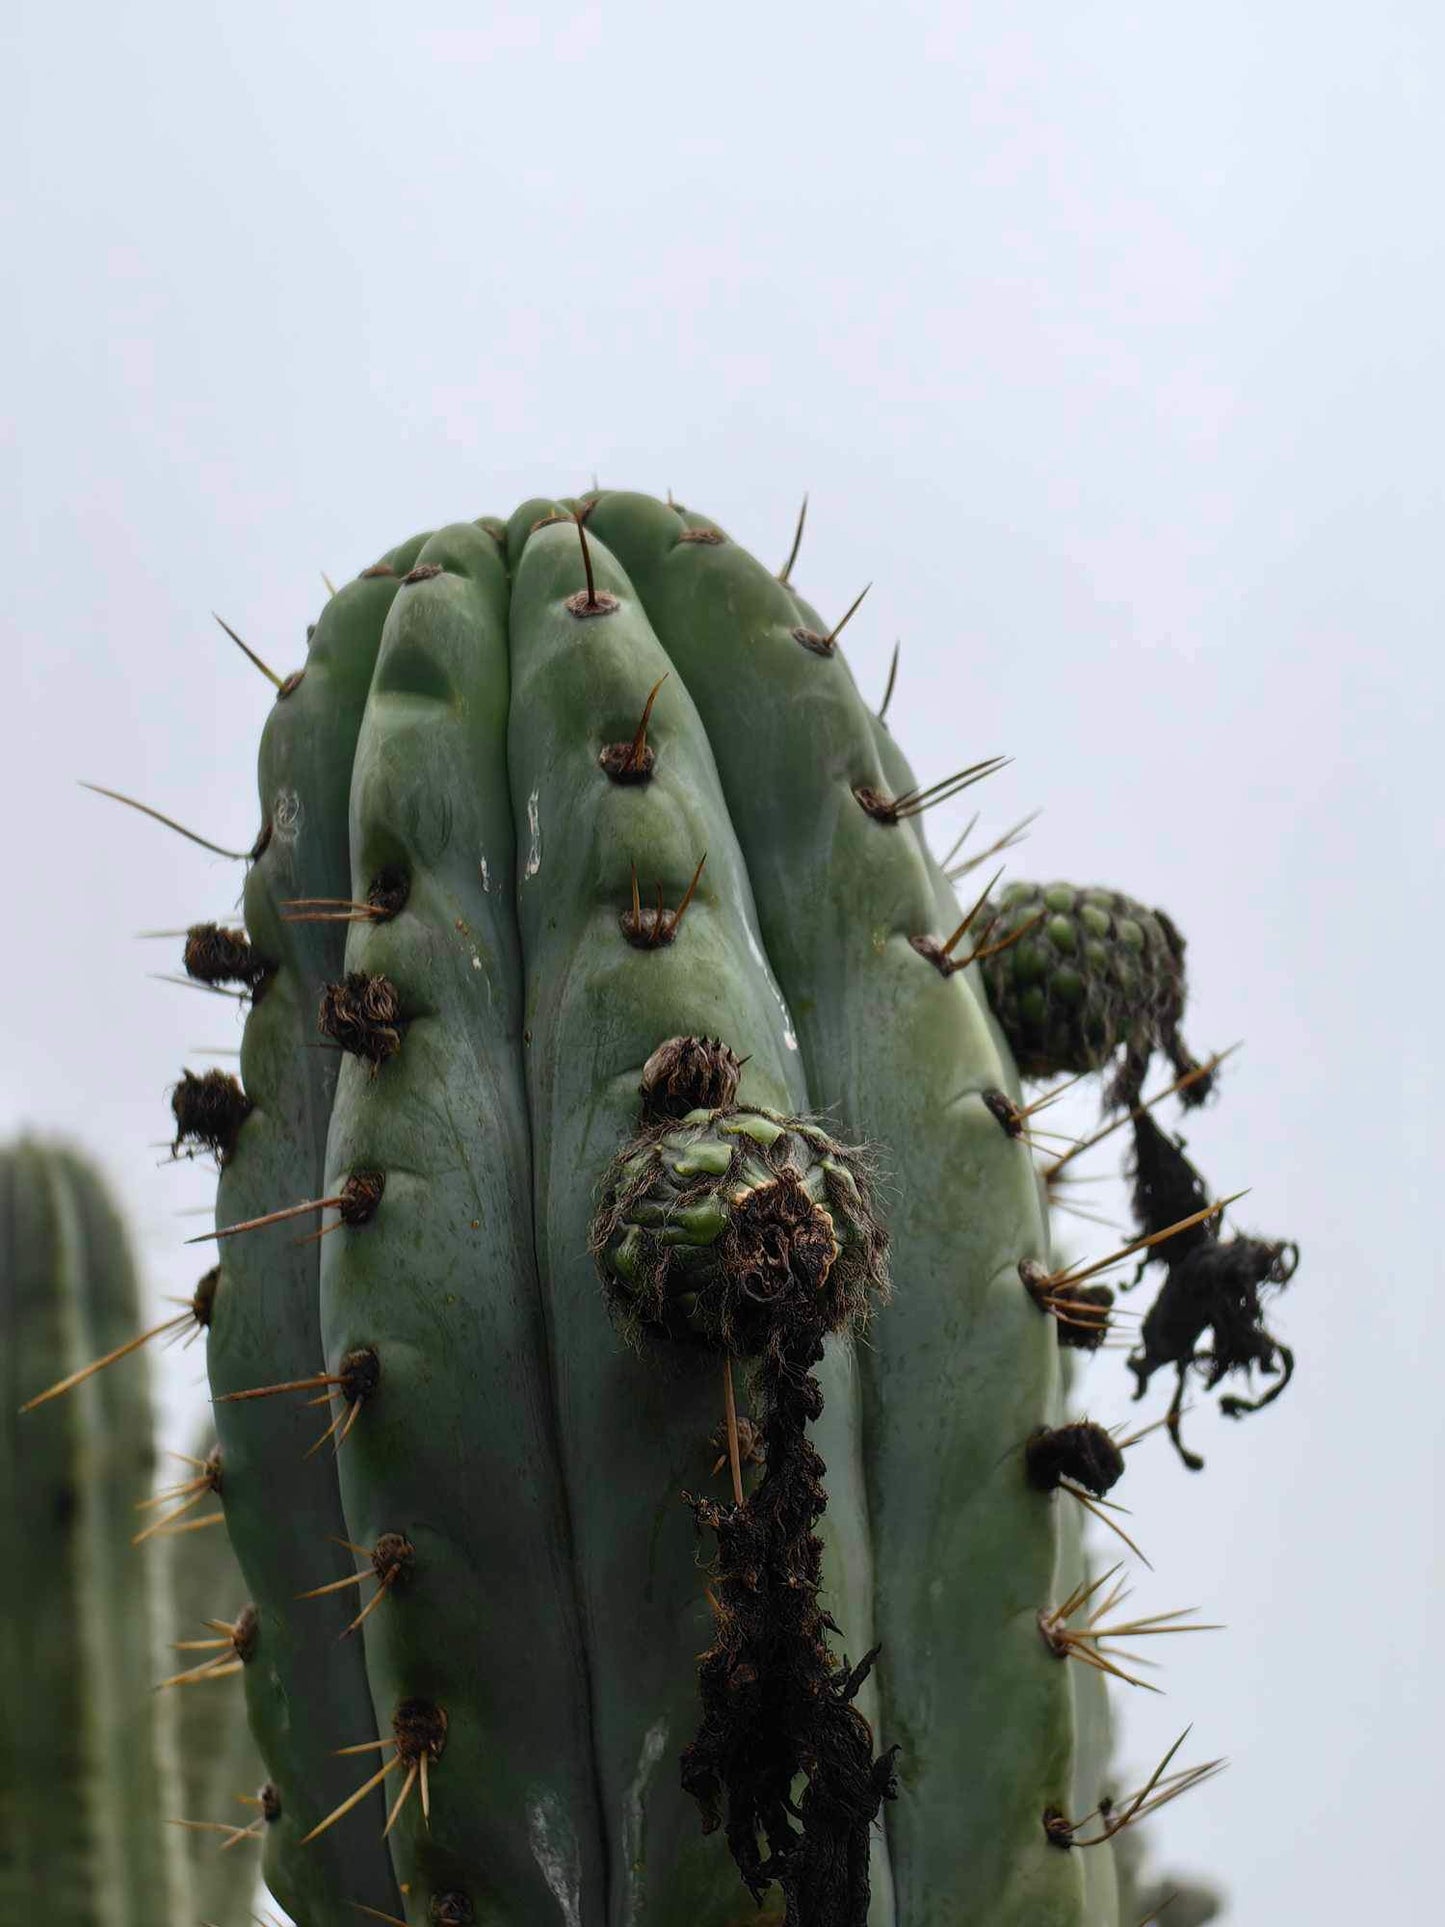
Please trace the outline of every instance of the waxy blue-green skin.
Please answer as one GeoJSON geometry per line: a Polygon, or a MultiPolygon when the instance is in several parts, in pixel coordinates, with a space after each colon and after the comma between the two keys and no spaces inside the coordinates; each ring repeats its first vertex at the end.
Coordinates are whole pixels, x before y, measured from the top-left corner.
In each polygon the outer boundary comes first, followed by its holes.
{"type": "Polygon", "coordinates": [[[824,658],[793,637],[800,613],[789,592],[737,546],[679,541],[685,527],[710,526],[642,496],[602,494],[588,523],[618,554],[704,719],[752,881],[766,946],[796,1021],[814,1102],[836,1112],[837,1129],[884,1145],[896,1296],[863,1354],[865,1460],[875,1561],[884,1741],[899,1744],[900,1799],[886,1814],[900,1921],[918,1927],[982,1920],[999,1927],[1077,1927],[1084,1917],[1079,1857],[1047,1846],[1041,1813],[1070,1798],[1074,1724],[1070,1678],[1041,1642],[1035,1615],[1052,1598],[1060,1568],[1057,1515],[1023,1480],[1018,1451],[1031,1429],[1059,1415],[1056,1334],[1019,1287],[1018,1260],[1046,1255],[1046,1238],[1028,1151],[1006,1138],[978,1095],[1008,1078],[977,1000],[959,976],[945,978],[911,946],[913,935],[939,934],[939,898],[913,831],[871,819],[852,793],[859,783],[888,788],[871,722],[839,653],[824,658]]]}
{"type": "MultiPolygon", "coordinates": [[[[362,1628],[378,1728],[387,1735],[397,1702],[415,1696],[440,1706],[449,1720],[445,1750],[430,1771],[430,1824],[414,1796],[391,1835],[408,1921],[427,1922],[432,1895],[465,1890],[481,1923],[597,1921],[601,1916],[604,1864],[590,1736],[589,1693],[531,1227],[531,1157],[523,1072],[521,967],[515,917],[514,839],[506,776],[507,578],[499,541],[482,527],[460,524],[430,537],[418,560],[445,573],[401,588],[388,618],[359,742],[351,793],[352,887],[359,897],[383,866],[401,866],[412,879],[407,905],[392,920],[351,927],[347,968],[385,974],[400,991],[405,1020],[401,1053],[376,1071],[356,1059],[343,1063],[330,1133],[328,1183],[369,1168],[387,1179],[375,1220],[324,1239],[321,1291],[327,1358],[332,1370],[350,1347],[373,1346],[381,1366],[380,1391],[362,1409],[339,1458],[350,1538],[363,1546],[396,1531],[415,1545],[415,1569],[362,1628]]],[[[349,1761],[357,1784],[382,1756],[349,1761]]]]}
{"type": "MultiPolygon", "coordinates": [[[[352,1789],[356,1775],[334,1749],[374,1731],[360,1648],[340,1637],[354,1609],[343,1596],[300,1601],[297,1595],[334,1575],[336,1538],[347,1536],[333,1458],[308,1451],[326,1422],[295,1393],[251,1401],[215,1403],[228,1533],[260,1621],[256,1652],[244,1675],[251,1724],[283,1808],[265,1839],[266,1882],[300,1927],[351,1927],[358,1904],[396,1913],[399,1902],[381,1832],[384,1807],[373,1797],[310,1845],[300,1842],[352,1789]]],[[[325,1143],[336,1083],[336,1057],[318,1036],[316,1014],[322,987],[341,973],[345,923],[288,921],[286,906],[296,899],[350,897],[347,808],[355,743],[385,616],[398,587],[395,573],[349,583],[327,604],[314,631],[302,682],[274,704],[262,741],[259,774],[262,816],[271,836],[245,880],[245,920],[254,951],[277,969],[248,1017],[242,1046],[241,1077],[253,1107],[217,1188],[218,1229],[323,1193],[325,1143]]],[[[213,1396],[309,1376],[322,1370],[317,1243],[302,1241],[312,1226],[290,1223],[225,1240],[207,1359],[213,1396]]],[[[408,568],[413,543],[386,558],[393,570],[408,568]]],[[[245,1600],[216,1601],[215,1616],[232,1618],[245,1600]]]]}
{"type": "MultiPolygon", "coordinates": [[[[763,954],[749,891],[706,738],[626,579],[599,542],[591,543],[596,582],[620,604],[606,616],[577,616],[566,605],[585,585],[577,531],[552,502],[529,502],[513,519],[511,776],[519,836],[519,899],[527,984],[526,1057],[536,1159],[536,1237],[545,1286],[585,1629],[593,1656],[594,1731],[610,1872],[607,1919],[615,1927],[707,1927],[748,1917],[752,1906],[719,1837],[703,1838],[696,1806],[680,1789],[677,1758],[699,1723],[695,1661],[711,1639],[701,1566],[706,1558],[681,1493],[725,1490],[710,1440],[724,1413],[719,1359],[668,1346],[626,1351],[610,1328],[586,1241],[599,1181],[616,1148],[637,1130],[639,1073],[652,1049],[673,1034],[721,1035],[746,1057],[741,1100],[796,1114],[809,1104],[791,1020],[763,954]],[[677,906],[703,853],[705,870],[674,944],[648,950],[632,947],[620,932],[635,861],[644,902],[677,906]],[[631,737],[650,689],[665,674],[649,733],[656,769],[646,784],[614,785],[597,764],[604,745],[631,737]]],[[[856,1445],[848,1435],[850,1351],[837,1345],[824,1363],[831,1530],[830,1599],[856,1658],[870,1642],[869,1573],[856,1445]]],[[[881,1842],[873,1870],[873,1923],[892,1921],[890,1881],[881,1842]]]]}

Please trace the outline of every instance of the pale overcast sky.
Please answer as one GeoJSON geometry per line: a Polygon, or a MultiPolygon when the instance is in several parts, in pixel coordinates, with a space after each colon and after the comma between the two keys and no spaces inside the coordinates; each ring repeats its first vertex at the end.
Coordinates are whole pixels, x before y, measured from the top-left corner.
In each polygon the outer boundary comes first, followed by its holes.
{"type": "MultiPolygon", "coordinates": [[[[995,751],[1016,759],[985,797],[989,828],[1043,808],[1014,873],[1108,882],[1169,908],[1190,938],[1195,1048],[1248,1041],[1190,1145],[1220,1190],[1252,1186],[1241,1222],[1304,1248],[1277,1322],[1301,1363],[1281,1404],[1237,1428],[1196,1412],[1208,1472],[1192,1479],[1157,1438],[1134,1453],[1127,1497],[1156,1573],[1137,1589],[1141,1612],[1195,1604],[1231,1629],[1168,1654],[1167,1697],[1125,1707],[1127,1755],[1144,1770],[1191,1718],[1199,1757],[1227,1752],[1231,1771],[1160,1818],[1160,1854],[1228,1887],[1231,1927],[1435,1917],[1440,1790],[1438,1257],[1427,1223],[1439,1020],[1429,985],[1443,949],[1436,866],[1441,621],[1442,11],[1426,0],[986,5],[451,6],[143,4],[24,6],[10,49],[7,365],[11,371],[6,912],[0,1131],[31,1123],[80,1136],[125,1191],[156,1293],[189,1288],[204,1173],[165,1162],[168,1082],[236,1035],[230,1007],[152,980],[177,954],[132,934],[229,912],[238,870],[75,788],[77,777],[132,790],[234,848],[256,832],[253,750],[270,692],[212,624],[215,608],[282,670],[297,663],[324,589],[415,529],[601,483],[678,493],[777,566],[805,489],[813,505],[796,583],[833,616],[873,581],[847,640],[862,686],[881,693],[894,638],[904,645],[891,722],[925,780],[995,751]]],[[[1086,1379],[1095,1416],[1124,1415],[1128,1374],[1104,1357],[1086,1379]]],[[[195,1350],[167,1378],[173,1437],[202,1398],[195,1350]]]]}

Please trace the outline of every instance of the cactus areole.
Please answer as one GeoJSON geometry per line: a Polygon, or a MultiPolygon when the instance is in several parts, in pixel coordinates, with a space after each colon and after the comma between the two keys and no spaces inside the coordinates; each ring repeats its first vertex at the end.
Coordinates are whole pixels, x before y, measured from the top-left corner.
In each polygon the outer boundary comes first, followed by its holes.
{"type": "Polygon", "coordinates": [[[704,516],[636,494],[602,492],[411,539],[333,594],[276,698],[260,748],[261,828],[246,868],[243,929],[192,931],[187,967],[250,1000],[239,1082],[187,1073],[175,1093],[176,1142],[217,1158],[219,1266],[207,1343],[228,1529],[253,1606],[233,1645],[271,1792],[265,1876],[301,1927],[349,1927],[358,1918],[593,1927],[724,1927],[759,1918],[810,1927],[1116,1927],[1108,1741],[1082,1634],[1038,1635],[1086,1591],[1076,1514],[1118,1479],[1123,1455],[1098,1428],[1065,1428],[1059,1346],[1099,1347],[1113,1292],[1052,1268],[1039,1171],[1009,1030],[1035,1071],[1115,1067],[1113,1100],[1133,1102],[1155,1046],[1181,1064],[1182,944],[1168,920],[1112,893],[1019,892],[966,917],[920,833],[919,812],[996,767],[997,758],[924,791],[856,689],[832,626],[704,516]]]}

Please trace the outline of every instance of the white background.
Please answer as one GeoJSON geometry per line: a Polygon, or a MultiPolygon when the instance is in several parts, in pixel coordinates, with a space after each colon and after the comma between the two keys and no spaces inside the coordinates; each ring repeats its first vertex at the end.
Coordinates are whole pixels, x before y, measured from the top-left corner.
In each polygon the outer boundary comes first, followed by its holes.
{"type": "MultiPolygon", "coordinates": [[[[299,662],[325,570],[339,580],[413,530],[589,483],[674,491],[777,566],[805,488],[813,504],[797,585],[834,617],[872,580],[847,640],[862,686],[880,693],[895,637],[905,646],[891,721],[925,781],[993,751],[1017,760],[985,793],[986,827],[1044,808],[1014,873],[1110,882],[1168,907],[1190,937],[1195,1048],[1248,1040],[1190,1147],[1220,1190],[1252,1186],[1241,1222],[1304,1246],[1277,1320],[1301,1367],[1281,1404],[1238,1428],[1195,1413],[1208,1472],[1191,1479],[1158,1437],[1134,1452],[1127,1497],[1157,1574],[1141,1576],[1140,1611],[1196,1604],[1230,1631],[1172,1645],[1163,1700],[1130,1697],[1125,1746],[1143,1771],[1190,1718],[1197,1754],[1228,1753],[1232,1770],[1160,1817],[1159,1853],[1228,1887],[1233,1927],[1433,1918],[1439,1797],[1440,1302],[1428,1183],[1441,1016],[1436,787],[1441,619],[1441,13],[1423,0],[857,6],[376,7],[360,4],[67,6],[30,4],[9,52],[5,346],[16,428],[7,464],[1,1131],[28,1123],[81,1137],[126,1195],[156,1292],[186,1290],[204,1262],[180,1248],[211,1188],[200,1168],[166,1163],[168,1081],[237,1037],[231,1006],[149,980],[179,951],[131,935],[229,911],[240,871],[75,788],[80,776],[130,790],[238,849],[257,829],[252,752],[271,692],[211,623],[214,607],[282,671],[299,662]]],[[[198,1351],[168,1372],[167,1419],[178,1441],[202,1399],[198,1351]]],[[[1101,1358],[1086,1381],[1095,1416],[1124,1414],[1123,1364],[1101,1358]]]]}

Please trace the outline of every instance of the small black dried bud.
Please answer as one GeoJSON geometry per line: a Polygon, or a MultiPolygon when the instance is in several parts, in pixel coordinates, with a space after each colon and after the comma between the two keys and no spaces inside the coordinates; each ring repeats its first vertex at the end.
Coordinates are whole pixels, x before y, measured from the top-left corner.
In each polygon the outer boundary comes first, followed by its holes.
{"type": "Polygon", "coordinates": [[[1041,1492],[1054,1491],[1065,1478],[1097,1497],[1103,1497],[1121,1477],[1125,1468],[1123,1452],[1110,1433],[1093,1421],[1078,1421],[1056,1428],[1036,1429],[1025,1445],[1025,1467],[1030,1483],[1041,1492]]]}
{"type": "Polygon", "coordinates": [[[204,1462],[202,1476],[205,1481],[206,1489],[218,1495],[222,1492],[223,1462],[219,1445],[213,1445],[204,1462]]]}
{"type": "Polygon", "coordinates": [[[375,921],[386,921],[396,916],[406,904],[410,890],[410,879],[407,873],[398,867],[388,866],[378,872],[368,888],[366,902],[376,914],[375,921]]]}
{"type": "Polygon", "coordinates": [[[380,1380],[380,1367],[378,1355],[370,1346],[348,1351],[341,1360],[338,1376],[341,1393],[349,1405],[363,1402],[377,1391],[380,1380]]]}
{"type": "Polygon", "coordinates": [[[178,1155],[183,1142],[213,1152],[223,1165],[235,1151],[240,1130],[253,1107],[236,1077],[216,1068],[199,1076],[187,1070],[172,1093],[172,1110],[177,1128],[171,1154],[178,1155]]]}
{"type": "Polygon", "coordinates": [[[399,1757],[407,1764],[415,1763],[424,1756],[433,1761],[440,1757],[446,1742],[448,1719],[444,1710],[432,1702],[417,1698],[407,1698],[398,1703],[393,1716],[393,1730],[399,1757]]]}
{"type": "Polygon", "coordinates": [[[1109,1314],[1114,1302],[1114,1293],[1109,1286],[1082,1284],[1062,1288],[1054,1294],[1053,1307],[1058,1326],[1059,1344],[1069,1348],[1093,1351],[1099,1349],[1110,1332],[1109,1314]]]}
{"type": "Polygon", "coordinates": [[[1059,1345],[1076,1349],[1097,1350],[1109,1334],[1109,1314],[1114,1302],[1114,1292],[1109,1286],[1070,1282],[1050,1272],[1036,1261],[1025,1259],[1018,1266],[1021,1281],[1039,1309],[1055,1318],[1059,1345]]]}
{"type": "Polygon", "coordinates": [[[1066,1850],[1073,1846],[1074,1827],[1060,1809],[1051,1806],[1043,1811],[1042,1820],[1046,1841],[1053,1847],[1066,1850]]]}
{"type": "Polygon", "coordinates": [[[324,986],[317,1020],[320,1031],[350,1053],[370,1063],[374,1071],[401,1050],[401,997],[394,984],[383,975],[352,971],[341,982],[324,986]]]}
{"type": "Polygon", "coordinates": [[[470,1898],[463,1892],[455,1890],[433,1896],[429,1909],[430,1921],[437,1927],[475,1927],[475,1911],[470,1898]]]}
{"type": "Polygon", "coordinates": [[[239,984],[249,989],[270,974],[271,968],[256,957],[244,930],[224,928],[214,923],[202,923],[191,927],[187,932],[183,953],[183,968],[193,980],[210,985],[239,984]]]}
{"type": "Polygon", "coordinates": [[[244,1663],[249,1663],[255,1654],[259,1633],[259,1616],[255,1605],[247,1603],[242,1609],[231,1629],[231,1641],[236,1657],[244,1663]]]}
{"type": "Polygon", "coordinates": [[[267,1782],[260,1788],[258,1798],[263,1821],[268,1825],[273,1824],[281,1817],[282,1805],[280,1794],[274,1783],[267,1782]]]}
{"type": "Polygon", "coordinates": [[[653,1050],[643,1068],[639,1089],[642,1119],[650,1122],[681,1117],[696,1109],[717,1110],[733,1107],[739,1086],[741,1062],[729,1046],[717,1039],[678,1035],[653,1050]]]}
{"type": "Polygon", "coordinates": [[[991,1088],[981,1092],[981,1101],[1011,1139],[1021,1139],[1025,1134],[1026,1120],[1021,1110],[1006,1093],[999,1089],[991,1088]]]}
{"type": "Polygon", "coordinates": [[[340,1193],[339,1214],[342,1222],[350,1228],[368,1224],[375,1215],[385,1188],[385,1175],[377,1172],[354,1173],[344,1183],[340,1193]]]}
{"type": "Polygon", "coordinates": [[[205,1330],[210,1328],[214,1314],[215,1299],[220,1279],[220,1266],[216,1265],[202,1275],[196,1284],[191,1301],[191,1309],[198,1328],[205,1330]]]}
{"type": "Polygon", "coordinates": [[[373,1570],[382,1586],[389,1586],[408,1575],[415,1561],[415,1547],[403,1534],[388,1531],[378,1537],[371,1554],[373,1570]]]}

